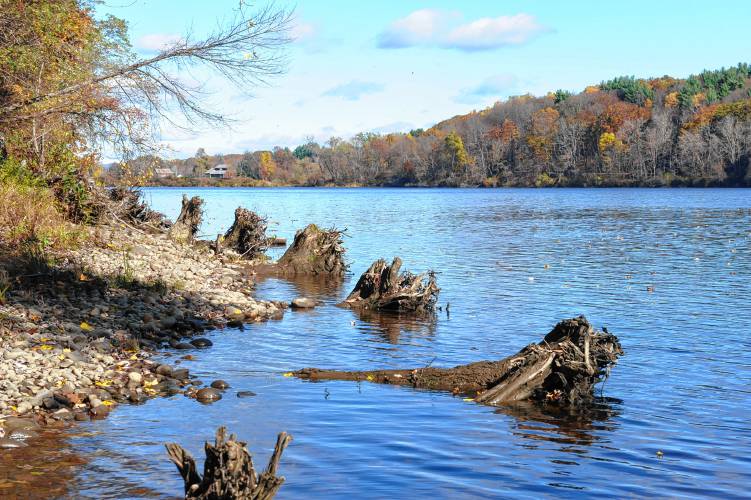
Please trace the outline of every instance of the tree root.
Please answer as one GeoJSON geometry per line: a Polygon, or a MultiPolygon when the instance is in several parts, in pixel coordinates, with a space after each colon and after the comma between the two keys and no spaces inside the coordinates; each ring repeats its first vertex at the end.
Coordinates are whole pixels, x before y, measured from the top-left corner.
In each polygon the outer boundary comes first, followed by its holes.
{"type": "Polygon", "coordinates": [[[302,230],[297,231],[293,243],[279,260],[276,266],[276,272],[287,275],[316,275],[343,276],[348,267],[343,256],[345,251],[342,245],[342,238],[343,232],[335,229],[322,230],[312,223],[302,230]]]}
{"type": "Polygon", "coordinates": [[[324,370],[309,368],[294,372],[295,376],[313,381],[330,380],[347,380],[411,386],[416,388],[448,391],[473,397],[476,402],[492,405],[527,400],[560,404],[564,406],[584,406],[593,400],[595,385],[623,353],[617,337],[611,334],[595,331],[584,316],[559,322],[540,344],[530,344],[514,355],[498,361],[481,361],[452,368],[435,368],[431,367],[398,370],[348,371],[324,370]]]}
{"type": "Polygon", "coordinates": [[[188,199],[186,195],[183,195],[182,202],[182,209],[177,219],[170,229],[169,234],[170,238],[176,241],[183,243],[193,242],[200,226],[202,218],[202,210],[203,200],[198,196],[188,199]]]}
{"type": "Polygon", "coordinates": [[[268,247],[268,239],[266,236],[267,220],[254,212],[243,208],[238,207],[235,211],[235,219],[232,225],[225,234],[221,244],[223,247],[230,248],[246,258],[253,259],[262,255],[268,247]]]}
{"type": "Polygon", "coordinates": [[[433,272],[415,275],[407,271],[399,274],[402,263],[400,257],[395,257],[391,265],[387,264],[385,260],[380,259],[373,263],[367,271],[361,276],[353,290],[345,300],[338,305],[348,308],[408,312],[433,312],[439,291],[433,272]]]}
{"type": "Polygon", "coordinates": [[[206,457],[203,477],[198,474],[195,461],[191,455],[177,443],[170,443],[166,445],[169,458],[175,464],[185,483],[185,499],[225,500],[238,499],[267,500],[273,498],[285,480],[284,477],[276,475],[282,453],[292,439],[286,432],[279,433],[274,451],[267,467],[259,476],[256,471],[252,459],[246,448],[246,443],[237,441],[234,433],[226,440],[226,428],[220,427],[217,431],[214,445],[205,442],[206,457]]]}

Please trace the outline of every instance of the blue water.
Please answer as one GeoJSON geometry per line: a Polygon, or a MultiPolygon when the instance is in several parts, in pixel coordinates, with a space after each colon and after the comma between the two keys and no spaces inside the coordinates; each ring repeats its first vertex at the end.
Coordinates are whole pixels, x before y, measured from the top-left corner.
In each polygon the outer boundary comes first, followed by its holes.
{"type": "Polygon", "coordinates": [[[175,497],[181,493],[182,482],[164,453],[163,443],[176,440],[202,459],[202,445],[223,424],[248,443],[258,465],[266,464],[279,430],[295,436],[280,465],[286,480],[278,498],[316,498],[679,497],[745,497],[751,480],[751,225],[751,190],[628,189],[500,190],[391,189],[153,189],[144,192],[153,207],[175,218],[183,192],[206,200],[206,219],[200,233],[211,239],[231,225],[234,208],[241,205],[270,217],[270,232],[291,240],[296,229],[310,223],[347,229],[346,247],[352,273],[343,284],[265,280],[257,284],[257,297],[288,300],[299,295],[312,295],[325,303],[311,312],[288,312],[283,320],[211,334],[215,346],[185,365],[205,381],[222,377],[233,386],[222,400],[208,407],[181,396],[150,401],[144,407],[121,406],[108,419],[77,426],[67,439],[87,460],[71,483],[71,496],[96,498],[175,497]],[[541,338],[558,320],[581,314],[619,336],[626,353],[601,389],[603,399],[588,416],[547,415],[533,408],[491,408],[447,394],[348,382],[312,383],[282,376],[283,372],[310,366],[350,369],[389,367],[450,366],[471,361],[504,357],[541,338]],[[373,260],[401,255],[408,270],[437,270],[441,305],[451,302],[451,316],[441,313],[434,322],[381,317],[359,318],[354,312],[334,307],[373,260]],[[253,390],[258,396],[239,400],[236,390],[253,390]]]}

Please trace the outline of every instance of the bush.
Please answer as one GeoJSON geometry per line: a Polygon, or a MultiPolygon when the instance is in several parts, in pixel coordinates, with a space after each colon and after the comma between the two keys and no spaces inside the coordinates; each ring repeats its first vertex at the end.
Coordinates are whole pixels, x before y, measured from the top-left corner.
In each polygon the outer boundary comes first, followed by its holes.
{"type": "Polygon", "coordinates": [[[76,245],[82,236],[81,232],[66,220],[52,191],[23,164],[12,159],[8,159],[0,164],[0,237],[0,243],[17,249],[27,246],[27,243],[32,242],[41,249],[63,249],[76,245]]]}

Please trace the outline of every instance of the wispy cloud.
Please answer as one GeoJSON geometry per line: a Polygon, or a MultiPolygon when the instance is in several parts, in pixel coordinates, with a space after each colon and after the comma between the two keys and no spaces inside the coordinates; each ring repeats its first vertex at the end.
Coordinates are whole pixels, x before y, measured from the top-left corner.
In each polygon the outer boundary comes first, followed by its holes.
{"type": "Polygon", "coordinates": [[[550,29],[538,22],[534,16],[523,13],[507,16],[481,18],[470,22],[462,23],[460,15],[454,12],[431,9],[422,9],[396,20],[377,36],[377,44],[378,48],[393,49],[420,46],[448,48],[469,52],[499,49],[503,47],[522,45],[550,29]]]}
{"type": "Polygon", "coordinates": [[[136,40],[135,45],[136,48],[147,51],[159,51],[174,44],[182,41],[183,39],[180,35],[164,33],[152,33],[140,37],[136,40]]]}
{"type": "Polygon", "coordinates": [[[336,86],[323,92],[321,96],[330,97],[339,97],[344,99],[353,101],[358,100],[364,95],[371,94],[382,91],[384,89],[384,85],[376,82],[366,82],[353,80],[353,81],[336,86]]]}
{"type": "Polygon", "coordinates": [[[519,81],[515,75],[507,73],[491,75],[473,87],[467,88],[462,90],[459,95],[454,98],[455,102],[470,104],[477,103],[488,97],[499,97],[503,95],[507,95],[518,87],[519,81]]]}

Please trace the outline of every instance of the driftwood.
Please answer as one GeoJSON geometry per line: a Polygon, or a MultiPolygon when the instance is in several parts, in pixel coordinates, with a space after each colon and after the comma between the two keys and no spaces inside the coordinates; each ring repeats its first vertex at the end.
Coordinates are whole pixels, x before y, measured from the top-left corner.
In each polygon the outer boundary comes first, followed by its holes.
{"type": "Polygon", "coordinates": [[[380,259],[373,263],[367,271],[361,276],[352,292],[340,305],[345,307],[361,309],[398,311],[403,312],[430,312],[434,310],[439,290],[433,272],[415,275],[407,271],[400,274],[402,262],[399,257],[395,257],[389,266],[384,259],[380,259]]]}
{"type": "Polygon", "coordinates": [[[514,355],[498,361],[483,361],[451,368],[435,368],[431,367],[401,370],[354,371],[350,372],[307,368],[294,373],[298,377],[314,381],[327,380],[349,380],[412,386],[416,388],[450,391],[455,394],[471,395],[477,402],[493,405],[516,401],[529,400],[577,406],[591,402],[594,395],[594,385],[609,373],[611,367],[623,353],[617,337],[608,333],[595,331],[584,317],[575,318],[562,321],[538,344],[530,344],[514,355]]]}
{"type": "Polygon", "coordinates": [[[166,444],[169,459],[175,464],[184,480],[186,499],[226,500],[243,499],[264,500],[273,498],[286,478],[276,475],[282,453],[292,439],[286,432],[279,433],[274,451],[267,467],[259,476],[255,470],[251,455],[247,452],[246,443],[237,441],[234,433],[226,440],[226,429],[221,427],[217,430],[215,445],[205,443],[206,460],[205,460],[203,477],[198,474],[195,461],[191,455],[177,443],[166,444]]]}
{"type": "Polygon", "coordinates": [[[223,247],[230,248],[246,258],[251,259],[255,258],[263,254],[268,247],[268,240],[265,233],[267,228],[267,220],[254,212],[246,209],[238,207],[235,211],[235,219],[232,225],[225,234],[222,243],[223,247]]]}
{"type": "Polygon", "coordinates": [[[203,200],[198,196],[188,199],[186,195],[183,195],[182,202],[182,209],[177,219],[170,229],[169,234],[170,238],[176,241],[184,243],[193,241],[201,223],[202,217],[202,208],[203,200]]]}
{"type": "Polygon", "coordinates": [[[343,276],[347,269],[343,255],[345,251],[342,245],[342,232],[335,229],[322,230],[315,225],[311,224],[302,230],[298,230],[292,244],[278,261],[276,269],[280,273],[290,275],[318,275],[343,276]]]}
{"type": "Polygon", "coordinates": [[[144,202],[139,191],[131,188],[115,187],[109,191],[109,198],[110,202],[107,206],[111,213],[120,219],[138,226],[145,225],[157,230],[164,230],[170,227],[171,223],[166,218],[163,214],[153,210],[144,202]]]}

